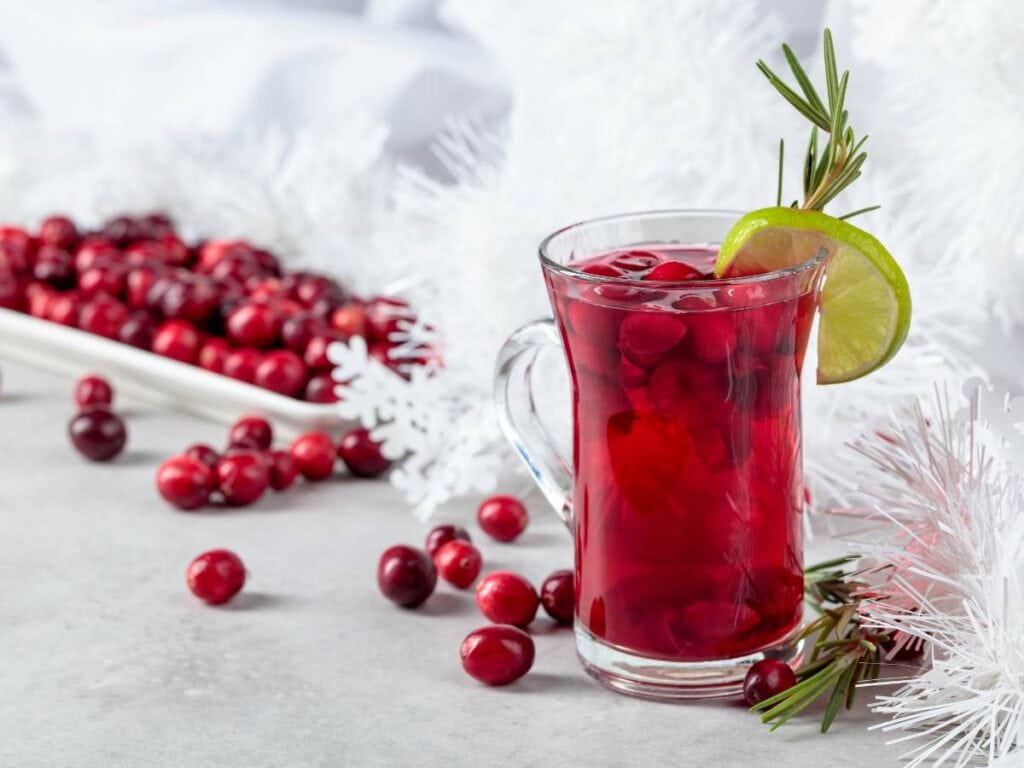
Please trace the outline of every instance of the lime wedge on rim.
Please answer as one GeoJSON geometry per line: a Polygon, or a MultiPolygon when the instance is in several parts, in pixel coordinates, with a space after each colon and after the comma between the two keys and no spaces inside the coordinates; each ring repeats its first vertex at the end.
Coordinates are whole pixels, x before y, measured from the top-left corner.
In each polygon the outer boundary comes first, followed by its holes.
{"type": "Polygon", "coordinates": [[[756,275],[797,265],[813,258],[824,249],[829,255],[819,305],[818,356],[817,382],[821,384],[845,382],[861,377],[881,367],[895,355],[905,340],[910,325],[911,301],[908,284],[900,267],[882,244],[870,234],[843,221],[819,212],[788,208],[767,208],[748,213],[737,222],[722,243],[715,266],[715,276],[727,278],[756,275]]]}

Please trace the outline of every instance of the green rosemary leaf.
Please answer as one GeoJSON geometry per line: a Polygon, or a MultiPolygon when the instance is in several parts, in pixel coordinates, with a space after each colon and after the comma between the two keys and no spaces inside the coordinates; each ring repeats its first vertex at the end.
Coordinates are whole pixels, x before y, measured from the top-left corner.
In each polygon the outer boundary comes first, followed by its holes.
{"type": "Polygon", "coordinates": [[[776,207],[781,207],[783,178],[784,156],[784,140],[780,138],[779,147],[779,156],[778,171],[777,190],[776,207]]]}
{"type": "Polygon", "coordinates": [[[831,114],[835,114],[837,110],[835,108],[838,91],[838,68],[836,62],[834,46],[830,29],[826,28],[824,32],[824,61],[828,100],[831,114]]]}
{"type": "Polygon", "coordinates": [[[830,124],[828,115],[817,110],[805,101],[776,75],[763,61],[758,61],[757,66],[781,95],[802,114],[825,130],[829,130],[830,124]]]}
{"type": "Polygon", "coordinates": [[[783,44],[782,49],[785,57],[789,65],[809,104],[823,114],[827,114],[827,110],[814,88],[807,74],[797,59],[791,48],[787,44],[783,44]]]}
{"type": "MultiPolygon", "coordinates": [[[[803,190],[805,199],[810,193],[811,186],[816,160],[818,127],[815,124],[812,129],[807,152],[806,157],[803,178],[803,190]]],[[[811,571],[815,570],[812,567],[811,571]]]]}
{"type": "Polygon", "coordinates": [[[814,564],[805,568],[805,574],[811,574],[819,572],[831,570],[841,566],[847,565],[858,560],[861,556],[858,554],[845,555],[825,561],[814,564]]]}
{"type": "Polygon", "coordinates": [[[865,659],[860,659],[854,666],[854,673],[849,683],[845,703],[845,709],[849,710],[852,708],[855,698],[857,685],[869,666],[870,661],[865,659]]]}
{"type": "Polygon", "coordinates": [[[852,678],[856,668],[856,661],[844,667],[845,657],[836,664],[843,667],[843,671],[839,676],[825,709],[821,726],[821,732],[826,733],[837,715],[839,708],[848,694],[848,689],[852,683],[852,678]]]}
{"type": "Polygon", "coordinates": [[[853,217],[879,209],[880,209],[881,205],[874,205],[856,210],[838,217],[841,220],[847,220],[853,217]]]}

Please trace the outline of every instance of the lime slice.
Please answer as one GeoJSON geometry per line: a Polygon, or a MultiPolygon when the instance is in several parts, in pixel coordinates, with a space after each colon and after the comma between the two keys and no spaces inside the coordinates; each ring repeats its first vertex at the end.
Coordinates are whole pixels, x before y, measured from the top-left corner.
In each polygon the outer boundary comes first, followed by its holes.
{"type": "Polygon", "coordinates": [[[768,208],[746,214],[736,223],[723,242],[715,266],[716,277],[739,277],[759,274],[797,265],[815,257],[823,249],[828,252],[827,270],[819,306],[818,357],[817,382],[823,384],[845,382],[861,377],[881,367],[895,355],[905,340],[910,325],[911,303],[909,288],[901,268],[881,243],[870,234],[843,221],[819,212],[787,208],[768,208]]]}

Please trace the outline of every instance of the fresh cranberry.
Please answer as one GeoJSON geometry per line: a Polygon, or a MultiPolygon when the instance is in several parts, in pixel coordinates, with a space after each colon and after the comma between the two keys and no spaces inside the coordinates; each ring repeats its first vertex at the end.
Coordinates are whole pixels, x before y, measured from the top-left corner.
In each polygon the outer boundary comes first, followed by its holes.
{"type": "Polygon", "coordinates": [[[400,330],[407,323],[411,316],[407,303],[402,300],[388,297],[376,297],[367,303],[365,309],[365,335],[370,342],[387,342],[392,341],[392,335],[400,330]]]}
{"type": "Polygon", "coordinates": [[[173,220],[167,213],[160,211],[156,211],[137,218],[137,223],[143,231],[143,236],[148,238],[155,239],[162,237],[168,234],[173,234],[175,225],[173,220]]]}
{"type": "Polygon", "coordinates": [[[368,430],[364,428],[355,428],[343,436],[338,447],[338,455],[352,474],[359,477],[370,478],[376,477],[387,471],[393,463],[381,454],[381,444],[372,439],[368,430]]]}
{"type": "Polygon", "coordinates": [[[423,551],[404,545],[397,545],[388,549],[382,554],[378,565],[377,578],[380,591],[391,601],[405,608],[414,608],[422,604],[434,591],[437,579],[437,571],[432,561],[423,551]]]}
{"type": "Polygon", "coordinates": [[[338,402],[339,398],[335,391],[337,386],[330,373],[320,373],[311,376],[306,385],[303,399],[309,402],[325,404],[329,404],[338,402]]]}
{"type": "Polygon", "coordinates": [[[542,584],[541,591],[541,604],[550,617],[563,624],[572,624],[574,615],[574,579],[573,572],[569,570],[558,570],[549,575],[542,584]]]}
{"type": "Polygon", "coordinates": [[[328,347],[338,339],[331,335],[315,335],[309,341],[304,352],[303,359],[307,366],[315,371],[330,371],[334,366],[333,362],[328,358],[327,351],[328,347]]]}
{"type": "Polygon", "coordinates": [[[198,443],[190,446],[184,453],[185,456],[198,460],[204,464],[212,470],[215,470],[221,458],[218,452],[207,444],[198,443]]]}
{"type": "Polygon", "coordinates": [[[86,375],[78,380],[74,390],[74,401],[80,410],[92,406],[111,406],[114,396],[113,389],[105,378],[95,375],[86,375]]]}
{"type": "Polygon", "coordinates": [[[131,267],[143,266],[154,267],[162,266],[167,263],[167,255],[165,249],[156,242],[147,240],[134,243],[124,251],[124,262],[131,267]]]}
{"type": "Polygon", "coordinates": [[[170,281],[160,295],[160,308],[164,317],[185,320],[196,325],[202,325],[214,314],[219,304],[219,298],[214,283],[205,277],[188,275],[170,281]]]}
{"type": "Polygon", "coordinates": [[[347,340],[354,336],[366,336],[366,312],[363,306],[356,304],[349,304],[335,310],[331,316],[331,326],[342,335],[343,339],[347,340]]]}
{"type": "Polygon", "coordinates": [[[103,225],[101,231],[103,236],[123,247],[132,243],[143,235],[142,229],[132,216],[122,215],[107,220],[103,225]]]}
{"type": "Polygon", "coordinates": [[[648,273],[644,276],[643,280],[653,281],[678,282],[699,279],[705,277],[704,273],[694,267],[682,262],[670,261],[666,261],[657,265],[648,273]]]}
{"type": "Polygon", "coordinates": [[[229,442],[225,450],[224,455],[231,455],[241,451],[262,453],[265,450],[260,446],[256,440],[248,436],[243,436],[235,439],[229,442]]]}
{"type": "Polygon", "coordinates": [[[436,567],[441,578],[459,589],[467,589],[479,575],[482,565],[482,557],[477,548],[467,541],[453,540],[445,544],[434,554],[433,559],[436,567]]]}
{"type": "Polygon", "coordinates": [[[8,265],[14,267],[16,271],[23,271],[27,268],[31,258],[33,249],[33,240],[30,234],[23,229],[12,226],[0,226],[0,249],[3,253],[8,265]]]}
{"type": "Polygon", "coordinates": [[[21,280],[13,271],[0,269],[0,308],[15,310],[20,310],[23,303],[23,293],[21,280]]]}
{"type": "Polygon", "coordinates": [[[267,353],[257,368],[254,381],[256,385],[274,392],[290,397],[296,397],[303,392],[307,377],[307,370],[302,360],[294,353],[289,350],[275,350],[267,353]]]}
{"type": "Polygon", "coordinates": [[[262,353],[257,350],[246,348],[230,350],[224,360],[223,373],[230,377],[250,384],[254,382],[258,366],[262,358],[262,353]]]}
{"type": "Polygon", "coordinates": [[[75,274],[72,257],[66,250],[50,245],[44,245],[39,250],[34,262],[32,269],[34,279],[48,284],[58,289],[66,289],[75,285],[75,274]]]}
{"type": "Polygon", "coordinates": [[[219,488],[226,503],[232,506],[243,506],[256,502],[263,494],[269,485],[269,469],[266,461],[262,455],[255,451],[236,451],[221,459],[217,466],[217,473],[219,488]]]}
{"type": "Polygon", "coordinates": [[[227,317],[226,327],[229,337],[239,345],[263,348],[272,346],[276,342],[279,331],[279,322],[272,309],[268,306],[254,303],[242,304],[227,317]]]}
{"type": "Polygon", "coordinates": [[[322,333],[324,329],[323,323],[317,318],[307,313],[303,313],[290,317],[283,322],[281,329],[281,339],[284,345],[293,352],[300,355],[304,354],[305,350],[313,336],[322,333]]]}
{"type": "Polygon", "coordinates": [[[269,451],[267,457],[269,462],[270,484],[274,490],[279,491],[286,489],[293,484],[299,473],[298,465],[290,452],[282,450],[269,451]]]}
{"type": "Polygon", "coordinates": [[[73,417],[68,426],[69,436],[75,448],[85,457],[94,461],[107,461],[118,455],[124,448],[127,438],[127,434],[124,424],[120,418],[110,411],[100,406],[94,406],[73,417]]]}
{"type": "Polygon", "coordinates": [[[199,351],[197,359],[198,365],[202,368],[217,373],[224,373],[227,359],[231,349],[228,342],[219,338],[210,338],[204,342],[199,351]]]}
{"type": "Polygon", "coordinates": [[[208,502],[211,490],[215,484],[213,471],[209,465],[198,459],[188,455],[183,455],[171,458],[162,463],[158,469],[156,477],[156,483],[159,493],[168,503],[182,510],[193,510],[203,506],[208,502]]]}
{"type": "Polygon", "coordinates": [[[306,478],[313,481],[323,480],[332,474],[335,460],[335,450],[333,442],[327,434],[317,431],[301,435],[294,440],[290,447],[290,452],[296,463],[301,474],[306,478]]]}
{"type": "Polygon", "coordinates": [[[118,340],[131,346],[149,351],[152,347],[152,343],[155,332],[155,324],[151,317],[144,311],[135,311],[122,325],[118,333],[118,340]]]}
{"type": "Polygon", "coordinates": [[[226,255],[234,253],[243,253],[250,256],[252,249],[244,240],[210,240],[203,244],[200,250],[197,270],[201,272],[210,272],[226,255]]]}
{"type": "Polygon", "coordinates": [[[79,314],[79,329],[111,339],[116,339],[122,325],[128,318],[128,309],[118,301],[105,295],[99,295],[82,305],[79,314]]]}
{"type": "Polygon", "coordinates": [[[134,309],[145,309],[154,307],[148,300],[149,293],[158,279],[159,273],[157,269],[149,266],[141,266],[131,269],[126,276],[125,292],[127,305],[134,309]]]}
{"type": "Polygon", "coordinates": [[[78,275],[78,287],[84,296],[91,297],[101,294],[106,294],[112,297],[118,298],[124,293],[125,285],[125,273],[121,265],[117,264],[94,265],[78,275]]]}
{"type": "Polygon", "coordinates": [[[746,673],[743,686],[744,699],[748,705],[752,706],[764,700],[793,687],[797,682],[794,672],[785,662],[775,659],[764,659],[752,665],[746,673]]]}
{"type": "Polygon", "coordinates": [[[58,324],[70,327],[77,327],[79,320],[80,300],[75,291],[55,294],[47,305],[47,312],[46,319],[58,324]]]}
{"type": "Polygon", "coordinates": [[[80,274],[95,266],[113,263],[119,260],[121,251],[111,242],[103,238],[89,238],[81,243],[75,254],[74,261],[75,270],[80,274]]]}
{"type": "Polygon", "coordinates": [[[187,582],[191,592],[207,603],[213,605],[226,603],[239,593],[245,584],[246,576],[245,566],[239,557],[229,550],[219,549],[206,552],[193,559],[187,568],[187,582]]]}
{"type": "Polygon", "coordinates": [[[425,548],[428,554],[433,557],[441,547],[453,540],[459,540],[469,542],[472,540],[467,530],[461,526],[450,524],[442,524],[431,529],[427,535],[425,543],[425,548]]]}
{"type": "Polygon", "coordinates": [[[48,217],[41,223],[39,231],[39,238],[42,243],[67,250],[73,249],[77,244],[79,236],[76,226],[68,217],[56,215],[48,217]]]}
{"type": "Polygon", "coordinates": [[[228,443],[233,444],[244,439],[249,439],[254,442],[258,450],[267,450],[271,447],[273,440],[273,430],[271,425],[266,419],[256,416],[244,416],[233,424],[228,433],[228,443]]]}
{"type": "Polygon", "coordinates": [[[505,571],[497,571],[487,575],[478,585],[476,591],[476,600],[478,608],[487,619],[498,624],[509,624],[525,628],[535,617],[539,601],[537,592],[527,579],[517,574],[505,571]]]}
{"type": "Polygon", "coordinates": [[[485,499],[478,508],[477,516],[478,522],[482,530],[497,541],[510,542],[517,538],[526,528],[528,521],[528,514],[526,508],[520,500],[512,496],[504,495],[497,495],[485,499]]]}
{"type": "Polygon", "coordinates": [[[196,360],[200,343],[200,336],[195,327],[185,321],[177,320],[167,320],[157,328],[153,338],[152,351],[158,354],[172,359],[191,364],[196,360]]]}
{"type": "Polygon", "coordinates": [[[25,289],[25,298],[27,302],[27,310],[30,315],[42,319],[46,319],[49,315],[49,308],[51,303],[58,294],[51,288],[45,284],[33,282],[27,285],[25,289]]]}
{"type": "Polygon", "coordinates": [[[163,260],[165,264],[176,267],[188,267],[192,261],[192,251],[185,242],[172,232],[155,233],[155,241],[163,250],[163,260]]]}
{"type": "Polygon", "coordinates": [[[500,624],[482,627],[470,633],[461,644],[460,657],[464,670],[473,678],[489,686],[502,686],[513,682],[524,676],[532,667],[535,656],[535,645],[529,634],[514,626],[500,624]]]}

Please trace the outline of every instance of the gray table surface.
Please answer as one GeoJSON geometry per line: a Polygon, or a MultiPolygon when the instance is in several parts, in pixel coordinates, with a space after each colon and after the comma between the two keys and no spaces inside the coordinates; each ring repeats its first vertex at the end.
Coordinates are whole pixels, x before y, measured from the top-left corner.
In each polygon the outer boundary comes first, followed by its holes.
{"type": "MultiPolygon", "coordinates": [[[[131,435],[127,453],[109,465],[91,465],[72,452],[64,432],[71,413],[70,381],[0,360],[4,378],[0,395],[0,767],[9,768],[77,766],[488,766],[873,766],[897,766],[898,749],[865,727],[876,720],[860,706],[823,737],[810,716],[772,735],[738,704],[657,704],[616,695],[597,686],[577,666],[570,631],[536,620],[537,661],[530,675],[506,689],[487,689],[464,675],[456,649],[466,633],[482,623],[470,595],[441,586],[422,611],[396,609],[377,593],[374,570],[380,551],[396,542],[420,543],[428,526],[414,519],[398,494],[385,483],[338,478],[325,484],[304,485],[240,511],[174,512],[157,497],[152,480],[159,461],[195,441],[223,442],[224,428],[187,416],[122,402],[131,435]],[[207,608],[187,593],[183,569],[194,555],[218,546],[239,552],[250,572],[245,592],[226,608],[207,608]]],[[[481,541],[487,568],[513,568],[536,580],[571,562],[571,543],[554,516],[535,500],[533,522],[520,541],[510,546],[481,541]]],[[[471,501],[448,510],[437,519],[470,521],[471,501]]]]}

